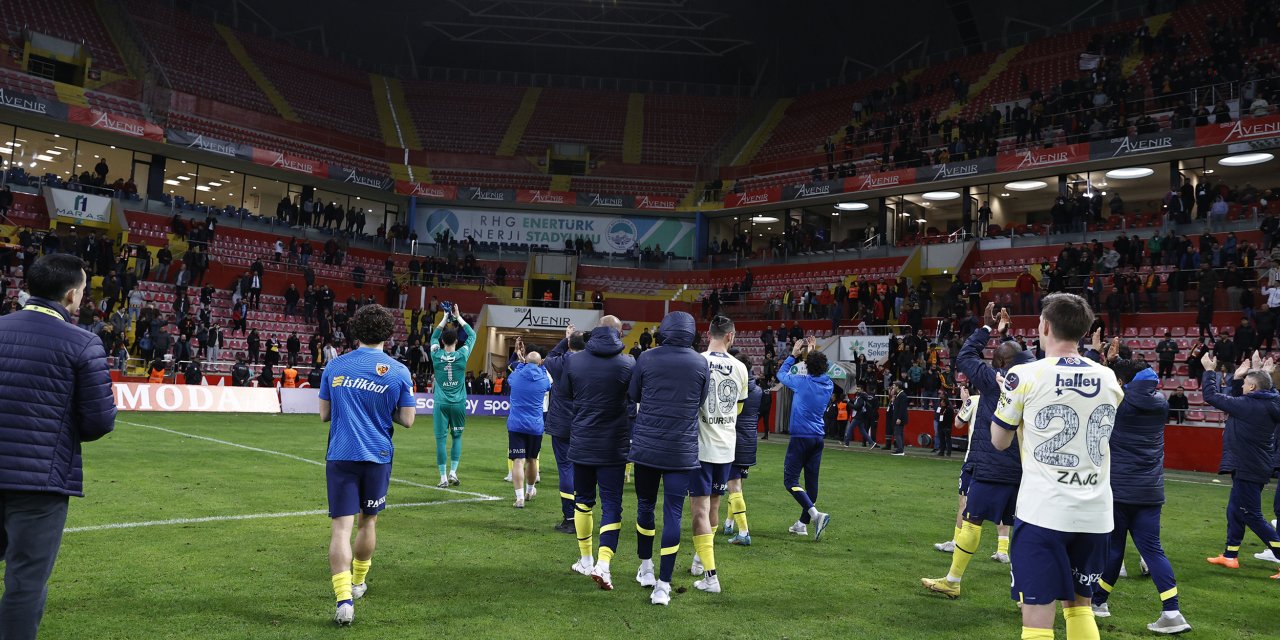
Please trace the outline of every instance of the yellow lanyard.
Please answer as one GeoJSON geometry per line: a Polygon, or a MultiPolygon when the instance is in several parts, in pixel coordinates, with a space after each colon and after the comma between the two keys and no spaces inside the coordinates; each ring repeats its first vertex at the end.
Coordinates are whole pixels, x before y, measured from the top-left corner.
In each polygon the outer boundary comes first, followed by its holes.
{"type": "Polygon", "coordinates": [[[33,311],[45,314],[55,318],[61,321],[65,321],[61,314],[54,310],[44,307],[29,304],[22,309],[26,311],[33,311]]]}

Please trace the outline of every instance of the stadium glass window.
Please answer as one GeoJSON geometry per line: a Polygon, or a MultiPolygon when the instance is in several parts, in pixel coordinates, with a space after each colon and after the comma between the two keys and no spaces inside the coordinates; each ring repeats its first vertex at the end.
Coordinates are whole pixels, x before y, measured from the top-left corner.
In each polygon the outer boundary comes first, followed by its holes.
{"type": "Polygon", "coordinates": [[[251,212],[259,215],[274,216],[278,205],[281,199],[290,192],[290,185],[281,181],[249,175],[245,177],[243,206],[251,212]]]}
{"type": "MultiPolygon", "coordinates": [[[[75,146],[75,154],[76,174],[81,175],[85,170],[94,175],[96,166],[101,159],[106,161],[108,168],[105,186],[110,186],[118,179],[122,179],[127,182],[131,177],[133,168],[132,151],[111,146],[80,140],[75,146]]],[[[72,146],[64,143],[63,147],[72,146]]]]}
{"type": "Polygon", "coordinates": [[[14,152],[13,146],[16,128],[12,126],[4,125],[0,125],[0,167],[7,169],[10,165],[14,152]]]}
{"type": "MultiPolygon", "coordinates": [[[[5,144],[10,151],[7,159],[23,169],[29,174],[36,175],[55,174],[64,180],[70,178],[73,172],[80,173],[75,167],[75,140],[50,133],[17,128],[10,144],[5,144]]],[[[87,170],[92,171],[92,162],[87,170]]]]}
{"type": "Polygon", "coordinates": [[[197,172],[198,166],[194,163],[172,159],[168,160],[165,169],[164,192],[173,197],[181,197],[190,202],[197,202],[195,196],[197,192],[195,188],[197,183],[197,172]]]}
{"type": "Polygon", "coordinates": [[[241,207],[244,199],[244,175],[233,171],[201,165],[198,172],[197,197],[197,202],[221,208],[229,205],[237,209],[241,207]]]}

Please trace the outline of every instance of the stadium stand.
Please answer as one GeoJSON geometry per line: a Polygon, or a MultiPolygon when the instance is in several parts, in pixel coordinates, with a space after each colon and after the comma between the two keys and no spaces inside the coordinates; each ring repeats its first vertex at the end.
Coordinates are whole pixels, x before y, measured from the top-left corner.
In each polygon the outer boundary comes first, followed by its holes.
{"type": "Polygon", "coordinates": [[[95,10],[94,3],[80,0],[6,0],[4,10],[0,15],[0,29],[6,36],[10,45],[20,51],[22,47],[21,36],[27,30],[43,33],[87,47],[91,55],[93,67],[126,75],[128,71],[121,56],[95,10]]]}

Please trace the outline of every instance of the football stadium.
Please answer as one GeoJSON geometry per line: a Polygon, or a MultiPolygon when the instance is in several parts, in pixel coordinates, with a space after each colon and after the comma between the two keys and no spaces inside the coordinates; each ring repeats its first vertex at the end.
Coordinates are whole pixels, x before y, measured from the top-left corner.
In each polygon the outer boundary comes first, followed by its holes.
{"type": "Polygon", "coordinates": [[[891,4],[689,0],[500,0],[365,4],[319,0],[0,0],[0,639],[670,637],[1089,640],[1183,634],[1220,640],[1280,638],[1280,179],[1280,3],[1260,0],[1121,0],[1049,4],[956,0],[891,4]]]}

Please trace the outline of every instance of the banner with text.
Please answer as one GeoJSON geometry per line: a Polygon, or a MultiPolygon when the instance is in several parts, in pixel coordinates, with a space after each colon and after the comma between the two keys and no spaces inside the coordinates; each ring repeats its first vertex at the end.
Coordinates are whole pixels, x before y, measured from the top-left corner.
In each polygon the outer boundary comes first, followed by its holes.
{"type": "Polygon", "coordinates": [[[68,122],[137,138],[141,138],[161,142],[165,139],[164,129],[158,125],[124,116],[87,108],[75,106],[69,106],[67,118],[68,122]]]}
{"type": "Polygon", "coordinates": [[[390,190],[394,182],[389,176],[374,174],[365,170],[329,164],[327,178],[341,182],[380,190],[390,190]]]}
{"type": "Polygon", "coordinates": [[[916,168],[915,183],[925,183],[943,180],[976,176],[995,172],[996,162],[994,157],[985,157],[972,160],[959,162],[949,162],[945,164],[916,168]]]}
{"type": "Polygon", "coordinates": [[[264,166],[278,168],[323,178],[329,178],[328,164],[320,161],[284,153],[254,148],[252,161],[256,164],[264,166]]]}
{"type": "Polygon", "coordinates": [[[573,192],[561,191],[519,189],[516,192],[516,202],[530,204],[559,205],[572,205],[576,203],[576,196],[573,192]]]}
{"type": "Polygon", "coordinates": [[[1134,155],[1192,147],[1195,143],[1195,132],[1190,129],[1173,129],[1159,132],[1094,141],[1090,143],[1090,159],[1099,160],[1128,157],[1134,155]]]}
{"type": "Polygon", "coordinates": [[[997,158],[997,170],[1003,172],[1038,169],[1048,167],[1071,164],[1085,161],[1089,159],[1090,148],[1088,143],[1077,143],[1041,148],[1032,148],[1014,151],[1002,152],[997,158]]]}
{"type": "Polygon", "coordinates": [[[66,121],[68,115],[67,105],[56,101],[0,87],[0,105],[15,109],[66,121]]]}
{"type": "Polygon", "coordinates": [[[534,308],[519,306],[486,305],[484,309],[487,314],[485,325],[490,327],[505,328],[562,330],[571,323],[580,331],[589,331],[597,325],[602,314],[599,310],[562,309],[550,308],[534,308]]]}
{"type": "Polygon", "coordinates": [[[842,180],[829,180],[785,187],[782,192],[782,200],[792,200],[841,194],[845,188],[842,180]]]}
{"type": "Polygon", "coordinates": [[[903,186],[914,184],[916,176],[916,169],[902,169],[893,171],[868,173],[863,175],[852,176],[844,179],[844,191],[848,193],[903,186]]]}
{"type": "Polygon", "coordinates": [[[76,224],[95,223],[104,225],[110,222],[113,200],[108,197],[61,189],[45,187],[47,205],[58,219],[72,221],[76,224]]]}
{"type": "Polygon", "coordinates": [[[395,181],[395,191],[400,194],[422,199],[453,201],[457,199],[458,193],[457,187],[453,185],[431,184],[426,184],[414,181],[399,180],[395,181]]]}
{"type": "Polygon", "coordinates": [[[839,360],[847,362],[855,361],[860,354],[866,361],[884,364],[889,358],[889,336],[842,336],[839,342],[839,360]]]}
{"type": "Polygon", "coordinates": [[[1195,133],[1195,143],[1199,146],[1205,146],[1229,143],[1235,143],[1280,136],[1280,115],[1272,115],[1263,117],[1246,119],[1197,127],[1195,133]]]}
{"type": "MultiPolygon", "coordinates": [[[[287,414],[319,414],[318,389],[280,389],[280,412],[287,414]]],[[[504,417],[508,415],[510,408],[509,398],[502,396],[471,395],[466,400],[466,413],[470,416],[489,416],[504,417]]],[[[416,415],[432,415],[434,407],[434,399],[432,394],[424,393],[415,393],[416,415]]]]}
{"type": "Polygon", "coordinates": [[[169,144],[185,147],[228,157],[251,161],[254,159],[253,148],[249,145],[226,141],[214,138],[201,134],[170,128],[165,131],[166,139],[169,144]]]}
{"type": "Polygon", "coordinates": [[[436,234],[447,230],[455,238],[471,237],[480,242],[546,245],[553,250],[563,248],[566,241],[580,237],[591,240],[596,251],[607,253],[624,253],[632,249],[656,245],[663,251],[669,251],[684,257],[693,255],[694,226],[692,218],[687,219],[627,216],[560,214],[552,216],[536,211],[502,211],[456,208],[438,208],[416,218],[416,230],[420,238],[433,238],[436,234]]]}
{"type": "Polygon", "coordinates": [[[244,413],[279,413],[281,408],[276,389],[166,384],[113,383],[116,407],[122,411],[154,411],[173,412],[178,411],[244,413]]]}

